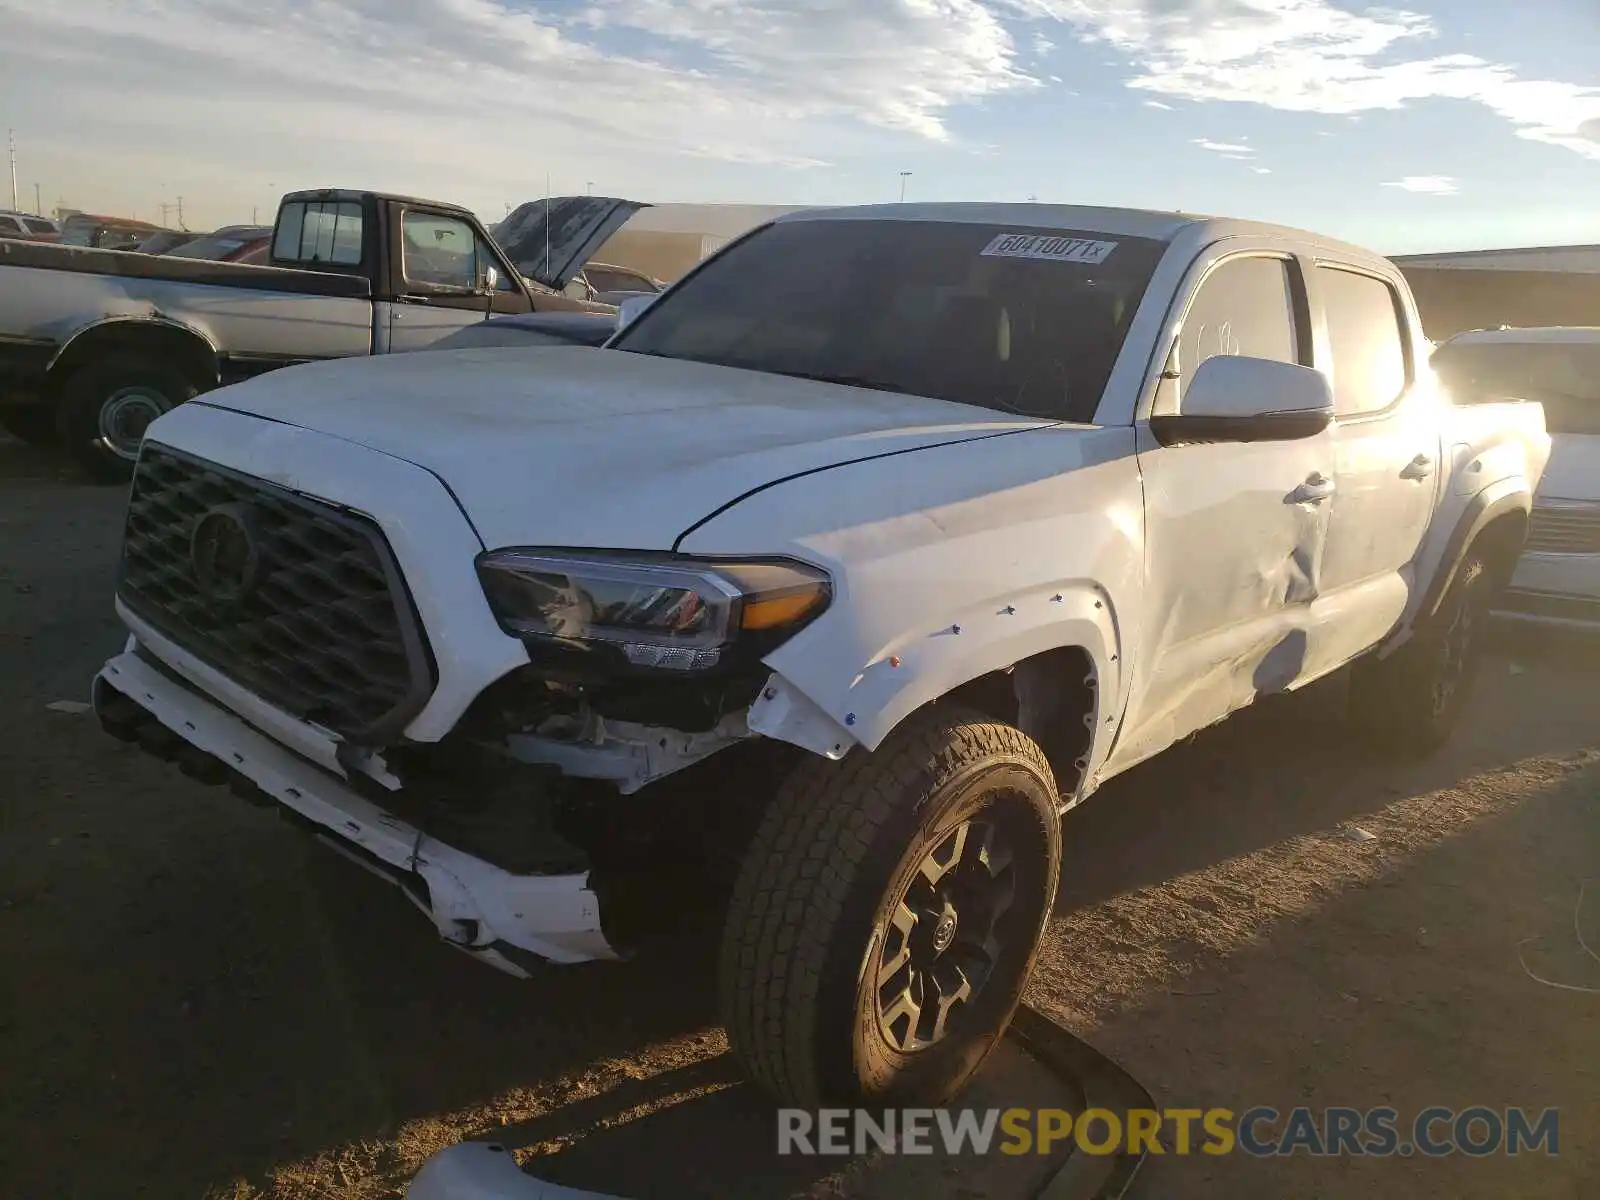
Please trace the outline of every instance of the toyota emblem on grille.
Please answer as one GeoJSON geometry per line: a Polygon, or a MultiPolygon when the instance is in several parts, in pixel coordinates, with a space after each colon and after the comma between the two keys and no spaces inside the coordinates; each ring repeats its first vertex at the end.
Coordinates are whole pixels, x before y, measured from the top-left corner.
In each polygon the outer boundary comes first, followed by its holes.
{"type": "Polygon", "coordinates": [[[190,557],[194,578],[202,595],[215,606],[236,605],[252,594],[260,581],[262,562],[253,511],[248,504],[234,503],[212,508],[199,519],[191,536],[190,557]]]}

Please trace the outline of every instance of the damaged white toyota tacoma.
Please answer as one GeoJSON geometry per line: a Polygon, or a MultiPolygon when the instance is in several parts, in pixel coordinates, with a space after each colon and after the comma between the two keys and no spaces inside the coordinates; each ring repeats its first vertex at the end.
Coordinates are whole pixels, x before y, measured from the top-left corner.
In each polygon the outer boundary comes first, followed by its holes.
{"type": "MultiPolygon", "coordinates": [[[[895,206],[790,214],[734,243],[621,329],[607,348],[484,348],[295,367],[200,396],[150,425],[132,484],[116,603],[132,636],[95,680],[94,703],[108,731],[281,811],[402,888],[449,942],[508,971],[624,955],[637,934],[629,882],[691,854],[706,879],[729,863],[720,989],[731,1042],[754,1079],[785,1102],[939,1103],[969,1079],[1010,1021],[1050,914],[1059,875],[1061,814],[1113,776],[1261,696],[1295,689],[1349,664],[1353,717],[1383,741],[1424,749],[1441,741],[1461,707],[1488,601],[1516,562],[1549,444],[1538,404],[1456,405],[1434,385],[1414,303],[1399,272],[1380,256],[1296,230],[1165,213],[1030,205],[895,206]]],[[[645,888],[645,910],[669,907],[660,888],[645,888]]]]}

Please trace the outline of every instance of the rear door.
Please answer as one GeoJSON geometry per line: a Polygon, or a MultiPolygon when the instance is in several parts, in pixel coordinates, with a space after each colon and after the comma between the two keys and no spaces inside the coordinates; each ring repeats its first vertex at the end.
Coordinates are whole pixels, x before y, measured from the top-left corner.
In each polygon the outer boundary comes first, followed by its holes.
{"type": "MultiPolygon", "coordinates": [[[[1334,459],[1331,434],[1293,441],[1156,446],[1141,437],[1140,466],[1144,481],[1146,516],[1146,594],[1134,687],[1113,763],[1119,770],[1264,694],[1289,688],[1304,675],[1307,615],[1318,590],[1334,459]]],[[[1155,412],[1182,412],[1182,384],[1212,355],[1237,354],[1309,366],[1313,349],[1300,259],[1267,246],[1255,251],[1232,240],[1207,252],[1191,272],[1186,305],[1157,389],[1155,412]]]]}
{"type": "Polygon", "coordinates": [[[1332,501],[1311,655],[1315,674],[1330,670],[1380,641],[1401,616],[1413,585],[1414,564],[1435,505],[1440,453],[1438,415],[1424,396],[1416,393],[1411,318],[1398,287],[1380,274],[1351,265],[1320,260],[1311,272],[1311,301],[1320,326],[1318,365],[1329,376],[1335,399],[1334,439],[1336,492],[1332,501]]]}
{"type": "Polygon", "coordinates": [[[527,313],[531,307],[526,290],[503,255],[478,231],[475,223],[460,215],[401,206],[391,224],[390,259],[396,297],[391,308],[388,347],[391,352],[424,348],[466,325],[484,320],[491,314],[527,313]],[[480,282],[488,265],[500,274],[493,298],[480,292],[480,282]]]}

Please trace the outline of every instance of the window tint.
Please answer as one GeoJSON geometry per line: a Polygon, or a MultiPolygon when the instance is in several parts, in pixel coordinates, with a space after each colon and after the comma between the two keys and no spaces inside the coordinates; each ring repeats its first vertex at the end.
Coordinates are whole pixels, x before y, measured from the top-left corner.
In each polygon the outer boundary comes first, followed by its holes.
{"type": "Polygon", "coordinates": [[[409,282],[470,290],[477,285],[477,240],[473,227],[463,219],[420,212],[405,212],[402,222],[404,276],[409,282]]]}
{"type": "Polygon", "coordinates": [[[22,232],[21,227],[15,219],[4,216],[0,216],[0,234],[12,234],[22,232]]]}
{"type": "MultiPolygon", "coordinates": [[[[815,220],[772,224],[724,250],[710,265],[680,282],[623,332],[615,346],[622,350],[944,399],[1022,415],[1091,422],[1130,323],[1165,244],[1154,240],[1057,229],[1023,229],[974,223],[903,220],[815,220]]],[[[863,391],[859,404],[875,402],[863,391]]]]}
{"type": "Polygon", "coordinates": [[[36,234],[50,234],[55,232],[55,226],[49,221],[41,219],[36,220],[24,218],[22,223],[27,230],[36,234]]]}
{"type": "Polygon", "coordinates": [[[271,255],[277,260],[352,266],[360,264],[363,257],[363,218],[361,205],[356,202],[321,201],[287,203],[281,208],[271,255]]]}
{"type": "Polygon", "coordinates": [[[1407,363],[1397,301],[1391,286],[1379,279],[1331,268],[1318,268],[1316,274],[1332,352],[1332,380],[1336,417],[1379,411],[1396,402],[1407,384],[1407,363]]]}

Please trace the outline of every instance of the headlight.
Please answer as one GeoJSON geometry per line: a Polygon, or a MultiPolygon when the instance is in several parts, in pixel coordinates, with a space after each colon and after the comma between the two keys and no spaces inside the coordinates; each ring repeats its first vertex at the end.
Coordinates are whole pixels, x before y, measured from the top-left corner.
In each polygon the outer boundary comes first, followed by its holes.
{"type": "Polygon", "coordinates": [[[478,561],[479,576],[493,611],[506,631],[520,637],[567,644],[596,642],[613,645],[632,666],[681,670],[704,670],[717,666],[733,644],[747,642],[761,654],[824,610],[832,594],[826,573],[795,561],[715,562],[641,555],[578,555],[532,549],[510,549],[483,554],[478,561]]]}

